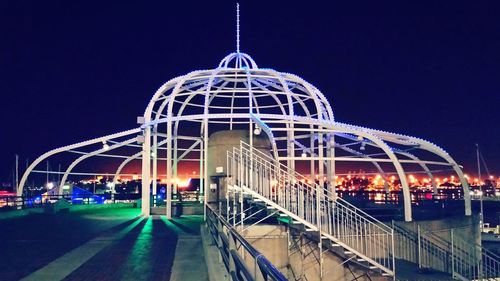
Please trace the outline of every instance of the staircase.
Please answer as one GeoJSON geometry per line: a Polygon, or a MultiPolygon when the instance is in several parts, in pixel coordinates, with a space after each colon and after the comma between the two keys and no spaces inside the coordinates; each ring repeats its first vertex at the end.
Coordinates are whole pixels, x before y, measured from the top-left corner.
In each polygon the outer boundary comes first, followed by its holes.
{"type": "Polygon", "coordinates": [[[466,241],[451,229],[450,234],[450,242],[441,237],[419,226],[414,230],[393,224],[396,246],[396,250],[395,255],[397,259],[406,260],[417,264],[420,269],[427,270],[433,270],[447,273],[456,280],[500,280],[500,257],[476,244],[474,241],[466,241]]]}
{"type": "MultiPolygon", "coordinates": [[[[273,214],[289,221],[295,225],[301,225],[305,231],[315,237],[322,248],[332,249],[343,256],[346,261],[352,261],[384,276],[395,277],[394,241],[393,230],[386,225],[317,184],[309,184],[305,177],[295,172],[288,171],[287,167],[271,157],[242,142],[240,147],[228,152],[227,164],[228,168],[228,191],[234,198],[232,206],[229,201],[230,194],[227,195],[228,216],[232,212],[233,225],[243,223],[245,214],[244,209],[244,201],[249,201],[263,206],[273,214]],[[240,210],[240,223],[236,221],[238,210],[240,210]]],[[[319,260],[321,269],[322,258],[320,255],[319,260]]]]}

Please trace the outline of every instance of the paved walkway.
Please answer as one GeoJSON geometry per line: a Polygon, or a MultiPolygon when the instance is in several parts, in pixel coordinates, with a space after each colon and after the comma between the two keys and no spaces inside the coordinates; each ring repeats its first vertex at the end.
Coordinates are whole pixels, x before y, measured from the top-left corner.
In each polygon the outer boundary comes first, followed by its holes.
{"type": "Polygon", "coordinates": [[[189,281],[198,281],[208,280],[208,272],[203,251],[202,240],[200,234],[200,229],[199,224],[195,223],[200,219],[195,217],[187,217],[173,220],[171,222],[177,229],[178,238],[172,270],[172,274],[170,280],[189,281]]]}
{"type": "Polygon", "coordinates": [[[5,230],[4,226],[13,227],[5,238],[5,233],[0,234],[0,238],[4,238],[0,244],[11,250],[6,255],[0,254],[0,280],[17,280],[21,278],[27,280],[134,280],[208,280],[199,229],[203,219],[198,216],[179,218],[171,221],[159,216],[154,216],[148,219],[138,217],[138,211],[123,210],[119,211],[105,210],[79,214],[53,215],[48,218],[41,215],[30,219],[22,218],[0,220],[0,228],[5,230]],[[15,239],[16,235],[20,233],[19,228],[31,228],[35,225],[40,224],[39,220],[50,220],[52,224],[44,226],[46,234],[42,240],[39,236],[44,230],[35,231],[34,235],[25,234],[25,240],[15,239]],[[35,248],[19,252],[28,255],[18,256],[15,251],[22,248],[23,240],[35,248]],[[9,262],[9,266],[1,265],[5,260],[5,255],[16,259],[9,262]],[[70,224],[70,229],[64,228],[64,223],[70,224]],[[58,231],[62,231],[65,235],[57,235],[58,231]],[[56,239],[50,239],[51,235],[56,235],[56,239]],[[86,223],[74,223],[82,220],[86,223]],[[73,243],[65,243],[66,239],[73,243]],[[25,225],[18,222],[21,219],[25,225]]]}

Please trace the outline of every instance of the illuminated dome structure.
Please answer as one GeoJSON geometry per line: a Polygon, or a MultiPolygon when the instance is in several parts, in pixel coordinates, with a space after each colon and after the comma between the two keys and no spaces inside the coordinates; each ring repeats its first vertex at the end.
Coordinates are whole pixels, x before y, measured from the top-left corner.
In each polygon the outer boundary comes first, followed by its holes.
{"type": "Polygon", "coordinates": [[[461,182],[465,204],[465,215],[471,215],[469,187],[460,167],[444,150],[432,143],[419,138],[339,122],[335,121],[331,104],[317,88],[298,76],[265,68],[259,68],[254,60],[246,53],[236,52],[225,57],[215,69],[194,71],[170,80],[161,86],[150,100],[143,116],[138,118],[139,127],[129,130],[93,139],[49,151],[34,161],[22,176],[17,195],[22,195],[29,176],[35,168],[49,157],[64,152],[79,155],[66,168],[59,184],[60,192],[71,175],[80,175],[73,169],[85,159],[101,157],[120,162],[111,170],[90,171],[92,174],[113,175],[115,184],[126,165],[133,161],[142,161],[142,214],[150,215],[150,194],[157,194],[157,178],[166,178],[167,190],[167,216],[171,217],[170,204],[171,191],[176,192],[177,184],[173,179],[177,178],[179,166],[188,163],[198,170],[204,191],[208,189],[209,181],[207,157],[208,141],[212,133],[224,130],[248,130],[249,134],[266,134],[270,139],[272,148],[269,155],[287,165],[288,169],[306,174],[331,190],[335,188],[337,171],[343,165],[371,165],[387,185],[393,173],[398,179],[404,198],[405,221],[412,221],[410,185],[409,175],[417,168],[431,179],[433,190],[437,195],[437,185],[432,172],[443,167],[454,171],[461,182]]]}

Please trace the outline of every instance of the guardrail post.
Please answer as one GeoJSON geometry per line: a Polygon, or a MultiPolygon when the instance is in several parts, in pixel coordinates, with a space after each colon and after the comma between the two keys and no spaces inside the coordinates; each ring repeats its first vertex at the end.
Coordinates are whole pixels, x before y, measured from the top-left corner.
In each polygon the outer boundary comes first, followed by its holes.
{"type": "Polygon", "coordinates": [[[417,249],[418,263],[419,269],[422,269],[421,249],[421,232],[420,227],[417,223],[417,237],[418,241],[417,245],[417,249]]]}
{"type": "Polygon", "coordinates": [[[236,273],[236,268],[234,259],[232,254],[232,250],[236,250],[236,247],[235,242],[233,236],[231,232],[229,232],[227,238],[228,236],[229,252],[228,256],[229,266],[229,272],[231,276],[233,276],[232,272],[236,273]]]}
{"type": "Polygon", "coordinates": [[[319,256],[318,254],[319,260],[319,274],[320,280],[323,280],[323,261],[322,240],[322,225],[321,218],[322,220],[321,205],[321,197],[323,193],[323,189],[324,188],[319,185],[317,185],[316,190],[316,220],[318,231],[319,239],[318,244],[319,256]]]}
{"type": "MultiPolygon", "coordinates": [[[[394,245],[394,228],[395,227],[391,228],[391,236],[392,242],[391,240],[392,254],[392,269],[394,273],[393,276],[393,280],[395,281],[396,279],[396,274],[395,257],[395,250],[396,252],[394,245]]],[[[394,220],[392,220],[393,226],[394,224],[394,220]]]]}
{"type": "MultiPolygon", "coordinates": [[[[222,255],[222,250],[223,252],[222,245],[223,245],[222,242],[221,233],[223,230],[222,231],[222,226],[220,220],[217,220],[217,224],[215,226],[217,234],[217,246],[219,250],[218,255],[219,264],[223,262],[222,255]]],[[[207,219],[213,224],[213,220],[212,222],[210,218],[207,219]]]]}
{"type": "Polygon", "coordinates": [[[450,230],[451,242],[451,258],[452,274],[452,278],[455,278],[455,264],[454,247],[454,234],[453,229],[450,230]]]}
{"type": "Polygon", "coordinates": [[[254,280],[257,280],[257,270],[258,266],[257,259],[259,257],[255,257],[254,260],[254,277],[253,275],[254,280]]]}
{"type": "Polygon", "coordinates": [[[474,248],[474,259],[477,261],[478,275],[477,275],[479,280],[483,280],[483,268],[482,253],[481,249],[477,244],[474,248]],[[479,259],[478,256],[478,252],[479,254],[479,259]]]}

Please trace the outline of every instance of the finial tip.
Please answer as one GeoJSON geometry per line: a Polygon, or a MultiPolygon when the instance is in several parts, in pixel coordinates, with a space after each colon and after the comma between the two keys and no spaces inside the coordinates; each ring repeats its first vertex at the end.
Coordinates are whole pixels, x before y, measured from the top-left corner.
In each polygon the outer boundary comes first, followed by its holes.
{"type": "Polygon", "coordinates": [[[236,26],[237,30],[236,31],[236,43],[237,53],[241,52],[240,51],[240,16],[239,3],[236,3],[236,26]]]}

